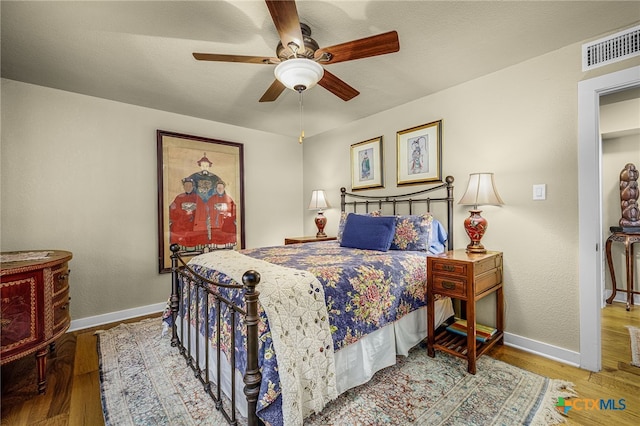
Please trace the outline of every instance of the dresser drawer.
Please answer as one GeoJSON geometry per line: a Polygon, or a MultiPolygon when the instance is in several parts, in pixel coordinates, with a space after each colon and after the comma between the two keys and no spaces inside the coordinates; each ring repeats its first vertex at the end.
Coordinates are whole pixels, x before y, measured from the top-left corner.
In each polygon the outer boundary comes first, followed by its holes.
{"type": "Polygon", "coordinates": [[[69,302],[69,292],[67,287],[60,292],[54,295],[53,302],[53,333],[55,334],[66,329],[70,323],[69,302]]]}
{"type": "Polygon", "coordinates": [[[467,285],[467,280],[459,277],[436,274],[432,276],[433,281],[432,286],[433,292],[452,297],[466,297],[467,285]]]}
{"type": "Polygon", "coordinates": [[[435,259],[431,261],[431,266],[433,269],[433,273],[443,272],[462,276],[466,276],[467,272],[467,264],[461,263],[452,263],[451,261],[435,259]]]}
{"type": "Polygon", "coordinates": [[[69,284],[69,274],[68,263],[65,262],[57,267],[53,270],[53,275],[54,295],[60,291],[65,288],[68,288],[69,284]]]}

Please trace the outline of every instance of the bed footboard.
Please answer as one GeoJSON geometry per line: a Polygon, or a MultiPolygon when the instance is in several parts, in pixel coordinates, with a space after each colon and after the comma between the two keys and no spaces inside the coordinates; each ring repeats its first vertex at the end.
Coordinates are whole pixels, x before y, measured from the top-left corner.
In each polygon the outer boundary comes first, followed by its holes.
{"type": "MultiPolygon", "coordinates": [[[[255,426],[259,424],[256,412],[262,377],[258,363],[258,327],[259,323],[258,300],[259,292],[255,289],[260,280],[259,272],[249,270],[242,277],[243,285],[230,285],[214,282],[198,274],[189,267],[181,256],[179,245],[175,244],[170,247],[171,252],[172,288],[170,299],[170,305],[172,320],[172,332],[171,345],[178,348],[189,366],[202,383],[205,390],[215,402],[216,407],[223,415],[229,424],[237,425],[235,393],[235,350],[230,352],[231,404],[230,409],[226,410],[222,403],[221,341],[221,304],[225,306],[231,314],[231,323],[235,324],[237,314],[242,316],[247,330],[246,343],[247,363],[243,380],[245,385],[243,391],[247,401],[247,417],[248,425],[255,426]],[[205,312],[209,312],[209,302],[210,296],[214,301],[217,318],[215,336],[210,336],[209,315],[204,315],[205,345],[205,354],[200,354],[200,316],[188,319],[185,331],[185,321],[180,320],[180,328],[177,323],[179,312],[190,312],[192,302],[197,313],[199,309],[199,298],[191,299],[191,289],[196,289],[197,293],[203,292],[209,296],[204,298],[205,312]],[[224,297],[216,290],[221,287],[240,289],[244,289],[244,308],[224,297]],[[212,382],[209,376],[209,341],[213,338],[216,342],[216,376],[212,382]],[[187,306],[180,309],[183,298],[181,293],[186,287],[189,292],[187,306]],[[195,342],[190,341],[194,335],[195,342]]],[[[235,333],[231,332],[231,345],[235,347],[235,333]]]]}

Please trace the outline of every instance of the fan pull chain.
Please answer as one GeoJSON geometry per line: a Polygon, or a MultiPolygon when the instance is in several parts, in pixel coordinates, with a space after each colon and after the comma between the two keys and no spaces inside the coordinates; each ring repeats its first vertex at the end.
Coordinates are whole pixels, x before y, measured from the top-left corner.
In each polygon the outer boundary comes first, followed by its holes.
{"type": "Polygon", "coordinates": [[[301,89],[299,92],[299,113],[300,117],[299,118],[300,134],[298,140],[299,144],[303,144],[302,143],[305,137],[304,135],[303,124],[303,92],[301,89]]]}

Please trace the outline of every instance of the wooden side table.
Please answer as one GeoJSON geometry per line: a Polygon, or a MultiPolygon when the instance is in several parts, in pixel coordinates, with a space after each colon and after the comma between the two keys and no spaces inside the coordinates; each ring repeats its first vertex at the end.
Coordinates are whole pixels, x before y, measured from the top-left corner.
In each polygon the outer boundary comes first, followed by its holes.
{"type": "Polygon", "coordinates": [[[476,359],[495,345],[503,343],[504,317],[504,308],[502,262],[502,252],[489,252],[481,254],[468,253],[464,250],[453,250],[438,256],[427,256],[428,343],[427,348],[429,356],[434,357],[436,349],[461,358],[467,359],[468,365],[468,373],[476,374],[476,359]],[[436,294],[458,299],[464,302],[467,325],[466,337],[443,330],[436,335],[435,331],[434,308],[436,294]],[[485,342],[476,340],[476,301],[496,292],[496,325],[497,333],[485,342]]]}
{"type": "Polygon", "coordinates": [[[305,243],[313,242],[326,241],[336,240],[338,237],[332,237],[328,236],[324,237],[308,236],[301,237],[291,237],[285,238],[284,243],[285,245],[305,243]]]}
{"type": "Polygon", "coordinates": [[[613,291],[611,295],[606,301],[610,305],[616,296],[617,291],[623,291],[627,293],[626,310],[629,311],[631,306],[634,305],[634,294],[640,294],[640,292],[634,290],[634,251],[633,244],[640,242],[640,228],[638,231],[633,233],[620,231],[618,232],[614,231],[609,237],[606,242],[606,253],[607,261],[611,277],[613,291]],[[622,242],[625,246],[626,270],[626,289],[618,289],[616,283],[615,274],[611,254],[611,247],[613,242],[622,242]]]}

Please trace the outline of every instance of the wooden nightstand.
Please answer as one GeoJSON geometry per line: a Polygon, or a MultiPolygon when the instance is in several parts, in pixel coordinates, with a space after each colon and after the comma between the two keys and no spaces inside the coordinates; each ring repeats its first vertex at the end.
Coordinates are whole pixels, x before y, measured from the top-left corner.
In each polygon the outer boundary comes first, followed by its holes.
{"type": "Polygon", "coordinates": [[[336,240],[338,237],[325,236],[327,237],[306,236],[302,237],[291,237],[285,238],[284,243],[285,245],[305,243],[313,242],[326,241],[336,240]]]}
{"type": "Polygon", "coordinates": [[[468,253],[464,250],[453,250],[438,256],[427,257],[428,338],[428,355],[434,358],[436,349],[466,359],[468,363],[468,373],[476,374],[476,359],[495,345],[503,343],[504,317],[504,305],[502,271],[502,252],[489,252],[482,254],[468,253]],[[467,336],[456,334],[443,330],[435,336],[434,307],[436,293],[464,301],[467,324],[467,336]],[[496,294],[496,334],[486,342],[476,341],[476,301],[495,292],[496,294]]]}

